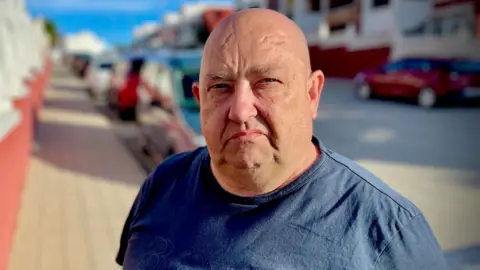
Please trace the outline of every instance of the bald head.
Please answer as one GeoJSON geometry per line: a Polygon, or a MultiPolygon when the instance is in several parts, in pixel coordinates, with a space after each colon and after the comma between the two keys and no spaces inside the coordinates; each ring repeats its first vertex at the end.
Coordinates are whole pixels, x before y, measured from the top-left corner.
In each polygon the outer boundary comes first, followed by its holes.
{"type": "MultiPolygon", "coordinates": [[[[234,13],[220,22],[209,37],[205,45],[204,58],[211,58],[212,54],[225,53],[226,51],[233,55],[237,54],[239,58],[244,54],[251,54],[253,49],[270,51],[272,57],[279,57],[284,56],[290,60],[298,61],[302,63],[305,68],[305,72],[310,72],[310,61],[308,48],[306,39],[302,31],[292,20],[280,13],[267,9],[254,8],[247,9],[234,13]]],[[[241,59],[233,59],[232,61],[240,61],[241,59]]],[[[262,55],[266,56],[264,53],[258,52],[262,55]]]]}
{"type": "Polygon", "coordinates": [[[280,13],[263,9],[247,9],[233,14],[221,21],[207,40],[203,54],[200,72],[200,82],[193,85],[193,93],[200,104],[200,114],[202,129],[212,161],[215,176],[223,179],[223,184],[232,185],[233,189],[255,189],[259,188],[263,191],[274,190],[287,177],[294,175],[296,170],[303,170],[316,156],[315,148],[311,142],[313,130],[312,119],[316,117],[318,104],[323,81],[323,74],[319,71],[312,72],[310,68],[309,54],[305,36],[295,23],[280,13]]]}

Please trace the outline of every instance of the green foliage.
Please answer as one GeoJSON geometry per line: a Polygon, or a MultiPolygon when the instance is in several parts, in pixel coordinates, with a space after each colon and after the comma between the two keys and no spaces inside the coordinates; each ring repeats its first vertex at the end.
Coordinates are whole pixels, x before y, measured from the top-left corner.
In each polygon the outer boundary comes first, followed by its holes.
{"type": "Polygon", "coordinates": [[[60,34],[59,34],[55,24],[52,20],[48,19],[45,19],[44,22],[44,26],[45,30],[48,34],[50,38],[50,43],[52,47],[56,46],[60,41],[61,39],[60,34]]]}

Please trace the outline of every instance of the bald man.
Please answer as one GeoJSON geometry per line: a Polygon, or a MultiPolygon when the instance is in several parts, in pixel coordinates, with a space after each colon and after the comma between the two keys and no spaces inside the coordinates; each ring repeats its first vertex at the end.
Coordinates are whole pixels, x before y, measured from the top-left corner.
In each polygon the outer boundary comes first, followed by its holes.
{"type": "Polygon", "coordinates": [[[395,192],[374,176],[351,161],[329,150],[313,136],[313,120],[316,116],[324,79],[321,71],[311,71],[308,51],[305,38],[300,29],[286,17],[270,10],[250,9],[235,13],[222,21],[215,29],[207,41],[202,59],[199,83],[193,85],[193,93],[200,105],[201,123],[207,146],[191,152],[176,155],[162,163],[149,177],[141,188],[125,224],[116,261],[128,270],[167,269],[433,269],[447,269],[446,264],[439,246],[426,220],[417,207],[395,192]]]}

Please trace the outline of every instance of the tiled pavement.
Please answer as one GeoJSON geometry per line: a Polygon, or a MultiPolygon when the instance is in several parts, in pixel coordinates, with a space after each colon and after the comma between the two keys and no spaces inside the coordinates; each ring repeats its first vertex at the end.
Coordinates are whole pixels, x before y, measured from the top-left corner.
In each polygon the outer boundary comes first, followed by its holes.
{"type": "Polygon", "coordinates": [[[95,110],[81,86],[80,81],[56,69],[51,80],[51,87],[46,91],[45,106],[41,114],[38,130],[38,139],[40,148],[32,157],[28,176],[22,196],[22,204],[9,263],[8,270],[95,270],[119,269],[114,260],[122,226],[135,195],[145,176],[144,172],[116,137],[109,121],[95,110]]]}

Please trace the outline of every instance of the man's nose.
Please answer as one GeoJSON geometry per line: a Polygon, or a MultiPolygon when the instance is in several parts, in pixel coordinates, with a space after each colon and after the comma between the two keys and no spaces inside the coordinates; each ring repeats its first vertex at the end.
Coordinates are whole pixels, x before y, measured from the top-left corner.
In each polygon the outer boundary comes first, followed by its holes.
{"type": "Polygon", "coordinates": [[[254,94],[251,88],[248,83],[243,82],[236,84],[233,94],[231,98],[231,103],[228,118],[235,122],[242,123],[247,122],[251,117],[255,117],[257,114],[257,110],[254,104],[255,98],[254,94]]]}

